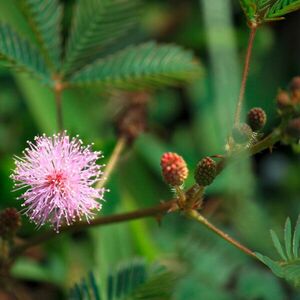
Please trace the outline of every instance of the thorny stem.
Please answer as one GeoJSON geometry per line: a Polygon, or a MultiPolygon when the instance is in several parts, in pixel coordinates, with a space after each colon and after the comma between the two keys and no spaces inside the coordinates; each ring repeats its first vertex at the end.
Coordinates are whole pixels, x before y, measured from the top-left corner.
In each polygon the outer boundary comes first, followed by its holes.
{"type": "MultiPolygon", "coordinates": [[[[171,200],[169,201],[150,208],[135,211],[128,213],[118,214],[110,216],[98,218],[90,222],[81,222],[77,223],[70,227],[66,226],[61,228],[61,233],[65,232],[76,231],[89,227],[104,225],[126,221],[135,220],[142,218],[149,217],[156,217],[166,213],[171,209],[174,204],[176,204],[176,200],[171,200]]],[[[195,210],[189,210],[185,212],[185,215],[201,223],[208,228],[230,243],[234,246],[248,255],[257,258],[253,251],[244,246],[217,227],[211,223],[203,216],[199,212],[195,210]]],[[[30,242],[15,248],[11,254],[11,257],[14,258],[20,254],[27,249],[31,247],[49,240],[58,235],[53,231],[49,231],[37,236],[30,240],[30,242]]]]}
{"type": "Polygon", "coordinates": [[[280,141],[282,136],[282,130],[279,128],[275,128],[271,133],[259,142],[252,146],[249,150],[249,154],[252,155],[256,154],[263,150],[268,148],[271,150],[274,144],[280,141]]]}
{"type": "MultiPolygon", "coordinates": [[[[88,222],[80,222],[76,223],[71,226],[63,226],[60,230],[60,234],[66,232],[71,232],[80,230],[96,226],[102,226],[110,224],[139,219],[149,217],[158,217],[170,210],[175,203],[175,200],[170,200],[170,201],[162,203],[153,207],[142,209],[127,213],[122,213],[109,216],[101,217],[95,219],[88,222]]],[[[47,241],[57,235],[56,231],[50,230],[37,235],[21,245],[12,250],[11,257],[15,258],[27,249],[34,246],[47,241]]]]}
{"type": "Polygon", "coordinates": [[[245,149],[241,151],[233,153],[229,156],[221,158],[223,159],[217,164],[217,174],[221,173],[226,166],[229,162],[237,161],[248,156],[251,156],[256,154],[264,150],[269,148],[271,150],[274,144],[280,141],[282,136],[282,130],[279,128],[275,128],[272,132],[263,139],[248,149],[245,149]]]}
{"type": "Polygon", "coordinates": [[[257,259],[257,258],[254,252],[247,248],[226,233],[221,230],[211,223],[203,216],[197,211],[195,210],[190,210],[185,213],[185,215],[193,219],[202,224],[212,231],[231,244],[243,252],[252,257],[257,259]]]}
{"type": "Polygon", "coordinates": [[[185,203],[186,197],[185,198],[185,193],[180,186],[175,186],[176,196],[177,194],[179,207],[183,207],[185,203]]]}
{"type": "Polygon", "coordinates": [[[122,152],[125,147],[127,142],[127,138],[123,136],[121,136],[118,140],[116,145],[105,169],[101,180],[97,183],[96,188],[99,189],[103,188],[103,187],[109,178],[115,167],[116,166],[122,152]]]}
{"type": "Polygon", "coordinates": [[[250,33],[249,37],[247,50],[245,60],[243,72],[242,76],[242,80],[240,88],[239,96],[236,108],[234,123],[236,125],[238,125],[240,121],[240,118],[245,91],[248,76],[252,51],[254,39],[256,34],[257,28],[257,24],[255,23],[251,23],[250,26],[250,33]]]}

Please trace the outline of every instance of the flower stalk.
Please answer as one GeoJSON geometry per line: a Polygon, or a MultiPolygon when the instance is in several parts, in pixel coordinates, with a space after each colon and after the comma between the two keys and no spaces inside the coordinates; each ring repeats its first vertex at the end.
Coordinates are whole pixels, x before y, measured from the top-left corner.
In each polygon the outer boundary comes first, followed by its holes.
{"type": "MultiPolygon", "coordinates": [[[[101,226],[118,223],[150,217],[156,217],[166,213],[173,207],[177,200],[169,200],[171,201],[164,202],[152,207],[144,209],[140,209],[132,212],[116,214],[109,216],[99,217],[92,220],[88,222],[84,221],[78,222],[70,226],[62,226],[60,229],[60,234],[67,232],[72,232],[88,228],[97,226],[101,226]]],[[[11,253],[11,257],[15,258],[23,253],[27,249],[45,242],[57,236],[57,234],[53,230],[49,230],[41,233],[35,236],[23,243],[23,244],[12,249],[11,253]]]]}
{"type": "Polygon", "coordinates": [[[239,95],[237,103],[234,121],[234,125],[236,126],[239,124],[240,120],[241,112],[244,98],[247,80],[248,77],[251,58],[254,41],[258,25],[256,23],[252,23],[248,26],[250,26],[250,32],[247,49],[246,53],[244,66],[243,71],[242,78],[239,95]]]}
{"type": "Polygon", "coordinates": [[[239,242],[237,241],[226,233],[221,230],[211,223],[202,215],[197,211],[195,210],[189,210],[185,212],[185,215],[190,218],[193,219],[207,227],[207,228],[215,233],[241,251],[250,256],[257,259],[257,258],[254,252],[243,245],[239,242]]]}
{"type": "Polygon", "coordinates": [[[127,138],[124,136],[120,136],[117,142],[113,151],[112,155],[111,155],[107,165],[106,166],[103,175],[96,185],[96,188],[99,189],[103,188],[105,184],[109,179],[119,160],[122,153],[126,146],[127,142],[127,138]]]}

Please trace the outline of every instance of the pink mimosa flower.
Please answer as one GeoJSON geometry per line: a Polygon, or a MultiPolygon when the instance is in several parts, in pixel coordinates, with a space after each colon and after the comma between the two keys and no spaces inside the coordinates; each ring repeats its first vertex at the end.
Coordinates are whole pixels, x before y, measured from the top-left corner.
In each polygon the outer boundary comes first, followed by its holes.
{"type": "Polygon", "coordinates": [[[29,147],[25,149],[23,158],[16,157],[15,160],[16,167],[11,177],[15,182],[16,189],[25,188],[29,188],[19,198],[25,200],[23,204],[25,213],[31,220],[39,226],[43,225],[47,222],[51,223],[56,231],[59,231],[60,226],[64,224],[69,225],[83,217],[88,221],[94,217],[93,210],[101,210],[101,204],[96,199],[103,200],[104,188],[98,189],[92,186],[100,179],[98,178],[102,175],[101,166],[96,164],[97,160],[102,157],[100,152],[95,152],[91,150],[90,146],[82,147],[82,141],[77,138],[71,138],[64,133],[48,137],[44,135],[35,138],[35,143],[28,142],[29,147]]]}

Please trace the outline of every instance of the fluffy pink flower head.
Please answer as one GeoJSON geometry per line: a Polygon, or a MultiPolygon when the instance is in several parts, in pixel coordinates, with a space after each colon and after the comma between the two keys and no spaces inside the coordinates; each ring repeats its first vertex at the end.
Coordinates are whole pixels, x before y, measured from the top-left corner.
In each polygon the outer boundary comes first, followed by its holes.
{"type": "Polygon", "coordinates": [[[100,152],[96,152],[92,151],[90,146],[82,147],[82,142],[78,137],[70,139],[66,132],[48,137],[44,135],[35,138],[35,143],[28,142],[29,147],[25,149],[23,158],[16,157],[15,160],[16,167],[11,177],[15,182],[16,189],[24,188],[28,188],[20,197],[25,202],[21,205],[25,207],[25,213],[33,222],[40,226],[48,222],[52,224],[56,231],[59,231],[59,227],[63,224],[69,225],[78,219],[85,217],[88,222],[94,216],[93,209],[100,210],[102,205],[95,199],[102,200],[105,189],[98,189],[93,186],[99,179],[102,174],[100,166],[96,164],[97,160],[102,157],[100,152]]]}

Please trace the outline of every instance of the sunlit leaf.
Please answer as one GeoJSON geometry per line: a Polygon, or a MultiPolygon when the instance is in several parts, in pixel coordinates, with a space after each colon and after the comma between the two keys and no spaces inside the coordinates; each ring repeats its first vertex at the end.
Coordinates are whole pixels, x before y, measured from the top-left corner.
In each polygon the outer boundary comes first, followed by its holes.
{"type": "Polygon", "coordinates": [[[0,23],[0,61],[6,62],[9,66],[16,70],[19,70],[34,75],[40,79],[45,83],[51,83],[51,77],[48,72],[45,62],[43,58],[36,47],[20,36],[7,24],[0,23]]]}
{"type": "Polygon", "coordinates": [[[63,69],[65,73],[69,73],[79,68],[98,57],[101,52],[108,46],[113,44],[121,38],[127,39],[126,35],[130,29],[136,26],[140,9],[140,0],[78,0],[75,8],[71,30],[67,45],[63,69]]]}
{"type": "Polygon", "coordinates": [[[158,45],[154,42],[150,42],[136,47],[129,47],[106,58],[99,60],[74,74],[70,79],[70,85],[93,85],[112,86],[117,88],[136,89],[157,87],[158,86],[173,85],[189,81],[199,75],[201,71],[200,65],[191,53],[177,46],[171,45],[158,45]]]}
{"type": "Polygon", "coordinates": [[[34,32],[43,52],[50,64],[55,66],[56,69],[58,69],[60,65],[62,52],[61,37],[61,30],[62,14],[63,10],[58,0],[21,0],[22,7],[31,27],[34,32]]]}

